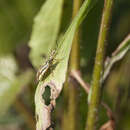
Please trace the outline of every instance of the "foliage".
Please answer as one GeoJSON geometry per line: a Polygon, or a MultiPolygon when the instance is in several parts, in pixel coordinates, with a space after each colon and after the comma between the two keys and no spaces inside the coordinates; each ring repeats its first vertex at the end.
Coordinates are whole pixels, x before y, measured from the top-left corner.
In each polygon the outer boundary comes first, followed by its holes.
{"type": "MultiPolygon", "coordinates": [[[[76,17],[72,21],[72,3],[75,1],[57,0],[33,0],[24,0],[20,1],[16,0],[8,1],[10,0],[1,0],[0,5],[0,69],[0,129],[26,129],[34,129],[35,124],[30,124],[35,122],[34,115],[34,93],[35,97],[36,113],[37,120],[45,121],[45,117],[41,114],[46,106],[47,112],[55,107],[54,115],[48,117],[52,117],[52,122],[54,121],[56,130],[63,129],[63,117],[66,118],[63,113],[69,111],[72,107],[68,102],[71,97],[67,96],[69,92],[65,90],[61,91],[66,78],[69,74],[68,71],[70,51],[71,51],[73,38],[77,28],[80,26],[79,44],[80,58],[80,70],[82,79],[89,84],[91,80],[96,50],[97,41],[101,18],[104,1],[101,0],[96,3],[91,2],[91,0],[85,1],[76,17]],[[38,83],[35,77],[39,67],[44,65],[49,60],[52,50],[56,50],[56,54],[53,61],[50,64],[49,68],[43,77],[43,80],[38,83]],[[45,105],[47,101],[51,105],[45,105]],[[45,96],[43,93],[45,88],[45,96]],[[45,100],[45,104],[41,101],[45,100]],[[68,103],[70,107],[67,107],[68,103]]],[[[103,83],[103,99],[106,104],[108,104],[114,114],[115,118],[117,122],[116,127],[120,130],[127,130],[130,128],[129,123],[130,117],[128,117],[130,111],[128,101],[129,103],[129,90],[130,86],[129,77],[129,51],[130,47],[129,36],[126,38],[129,33],[129,29],[130,17],[129,19],[130,7],[129,0],[123,1],[114,2],[114,4],[107,42],[106,52],[105,61],[103,83]]],[[[77,106],[75,106],[81,114],[76,113],[76,128],[81,129],[85,129],[85,125],[87,114],[87,93],[81,89],[82,85],[77,84],[74,78],[74,81],[77,91],[76,95],[78,100],[76,100],[77,106]]],[[[99,111],[99,120],[97,125],[98,129],[108,124],[112,121],[110,116],[107,115],[105,109],[101,107],[99,111]]],[[[64,87],[71,87],[71,83],[69,85],[64,87]]],[[[72,122],[67,122],[68,124],[72,122]]]]}

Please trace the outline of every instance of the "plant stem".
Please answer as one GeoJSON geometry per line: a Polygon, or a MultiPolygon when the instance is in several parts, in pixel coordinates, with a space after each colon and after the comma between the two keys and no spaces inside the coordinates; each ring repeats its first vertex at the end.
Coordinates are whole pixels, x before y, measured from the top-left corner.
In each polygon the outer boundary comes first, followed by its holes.
{"type": "MultiPolygon", "coordinates": [[[[70,71],[74,69],[74,70],[78,70],[80,65],[79,62],[80,64],[79,51],[80,53],[79,48],[80,48],[79,45],[79,30],[77,30],[74,37],[73,41],[72,46],[70,57],[70,64],[69,68],[70,66],[70,71]]],[[[74,18],[76,15],[80,7],[81,1],[82,0],[74,0],[73,4],[74,2],[73,7],[73,12],[72,17],[74,18]]]]}
{"type": "MultiPolygon", "coordinates": [[[[65,81],[67,82],[65,87],[68,87],[66,88],[65,88],[68,94],[68,108],[67,108],[68,110],[66,114],[64,114],[64,122],[65,120],[64,128],[62,129],[67,130],[65,129],[70,130],[75,130],[77,128],[76,123],[77,117],[76,119],[77,115],[77,103],[75,102],[77,99],[77,92],[75,84],[73,82],[69,82],[69,80],[65,81]]],[[[79,30],[77,30],[74,37],[73,41],[72,46],[70,57],[69,72],[69,73],[67,78],[68,80],[70,75],[69,75],[72,70],[78,70],[79,68],[79,62],[80,64],[79,59],[79,30]]],[[[80,7],[81,0],[74,0],[73,3],[73,12],[72,17],[73,19],[76,15],[80,7]]]]}
{"type": "Polygon", "coordinates": [[[113,0],[105,0],[104,5],[103,15],[102,17],[100,29],[98,40],[98,44],[96,54],[95,64],[93,74],[91,87],[92,87],[91,93],[91,97],[89,106],[87,122],[86,126],[86,130],[93,130],[95,129],[95,125],[97,117],[98,109],[100,103],[101,91],[101,78],[103,73],[104,59],[104,54],[105,50],[106,40],[108,29],[108,27],[110,19],[111,13],[113,2],[113,0]]]}

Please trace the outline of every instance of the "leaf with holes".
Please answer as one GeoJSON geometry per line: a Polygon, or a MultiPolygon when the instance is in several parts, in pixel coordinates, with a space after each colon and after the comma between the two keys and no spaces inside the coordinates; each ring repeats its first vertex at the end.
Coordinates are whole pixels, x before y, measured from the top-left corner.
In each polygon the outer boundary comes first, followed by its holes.
{"type": "MultiPolygon", "coordinates": [[[[79,26],[83,20],[95,3],[96,1],[89,0],[85,0],[77,15],[72,22],[72,23],[69,27],[66,32],[59,41],[57,48],[55,45],[56,55],[52,58],[54,59],[50,60],[52,57],[50,56],[47,60],[43,66],[43,67],[40,72],[41,75],[43,71],[42,80],[43,81],[40,81],[37,87],[35,95],[36,114],[37,123],[36,128],[38,130],[45,130],[51,127],[51,112],[55,106],[55,101],[56,99],[59,95],[62,89],[63,85],[63,84],[65,81],[66,74],[68,65],[69,56],[71,48],[73,38],[76,31],[76,30],[79,26]],[[50,89],[50,101],[47,105],[45,99],[43,97],[46,92],[46,89],[47,85],[50,89]]],[[[40,25],[40,21],[39,24],[36,24],[35,22],[35,27],[32,35],[39,33],[39,35],[36,35],[36,38],[42,41],[42,37],[41,36],[44,30],[39,31],[41,32],[36,32],[38,31],[36,27],[40,25]]],[[[35,42],[36,45],[34,46],[37,46],[37,41],[35,41],[36,43],[35,42]]],[[[50,4],[48,8],[50,8],[51,5],[50,4]]],[[[32,42],[33,40],[33,36],[31,40],[32,42]]],[[[37,52],[36,51],[34,55],[36,55],[37,52]]],[[[37,15],[40,16],[40,14],[37,15]]]]}

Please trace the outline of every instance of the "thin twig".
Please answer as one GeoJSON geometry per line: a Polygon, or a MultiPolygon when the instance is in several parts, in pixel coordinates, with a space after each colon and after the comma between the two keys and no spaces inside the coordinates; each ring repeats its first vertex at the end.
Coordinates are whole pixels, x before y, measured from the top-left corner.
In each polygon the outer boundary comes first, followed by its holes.
{"type": "Polygon", "coordinates": [[[78,71],[74,70],[72,71],[71,72],[70,77],[71,75],[74,79],[78,80],[77,81],[83,88],[87,94],[89,93],[90,85],[89,84],[84,82],[80,75],[78,71]]]}
{"type": "MultiPolygon", "coordinates": [[[[88,93],[89,95],[90,85],[83,80],[81,76],[79,71],[74,70],[72,71],[71,72],[70,76],[74,78],[81,86],[85,91],[87,95],[88,93]]],[[[106,109],[108,118],[111,120],[114,120],[114,115],[111,109],[106,103],[102,102],[101,101],[101,105],[106,109]]]]}
{"type": "Polygon", "coordinates": [[[114,52],[113,52],[111,57],[107,57],[105,61],[104,71],[102,81],[103,83],[104,81],[107,77],[108,76],[113,65],[115,63],[123,58],[126,54],[130,48],[130,34],[128,34],[126,38],[122,41],[114,52]]]}
{"type": "Polygon", "coordinates": [[[117,49],[112,53],[112,56],[118,55],[116,54],[119,53],[124,46],[125,45],[126,47],[126,43],[130,44],[127,42],[130,42],[130,34],[128,34],[125,38],[119,45],[117,49]]]}

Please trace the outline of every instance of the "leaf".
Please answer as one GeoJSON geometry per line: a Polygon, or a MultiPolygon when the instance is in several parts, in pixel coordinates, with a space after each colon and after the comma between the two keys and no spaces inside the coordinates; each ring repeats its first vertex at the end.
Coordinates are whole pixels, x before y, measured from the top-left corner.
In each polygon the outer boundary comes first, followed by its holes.
{"type": "Polygon", "coordinates": [[[128,51],[129,51],[130,47],[130,33],[124,40],[113,53],[111,58],[107,57],[106,61],[105,62],[104,72],[102,81],[104,81],[109,74],[110,72],[110,70],[114,64],[115,63],[123,58],[128,51]]]}
{"type": "Polygon", "coordinates": [[[0,57],[0,69],[1,67],[0,72],[0,116],[4,114],[8,109],[13,102],[14,102],[17,97],[17,96],[30,81],[32,78],[32,71],[28,71],[24,73],[19,76],[16,76],[16,73],[18,68],[14,58],[12,55],[7,55],[9,56],[0,57]]]}
{"type": "MultiPolygon", "coordinates": [[[[35,97],[36,112],[37,126],[37,130],[45,130],[51,127],[51,119],[50,115],[51,111],[55,105],[55,101],[56,99],[59,95],[61,91],[65,80],[68,64],[69,56],[71,48],[73,38],[76,31],[76,30],[79,26],[83,20],[95,3],[96,1],[89,0],[85,0],[79,12],[72,22],[68,29],[64,35],[58,43],[58,48],[56,48],[57,55],[55,57],[55,63],[52,64],[56,66],[53,69],[50,67],[49,66],[50,72],[49,71],[46,73],[50,73],[46,76],[44,76],[44,81],[39,82],[39,83],[36,90],[35,97]],[[46,87],[49,86],[50,88],[51,93],[50,97],[50,101],[49,105],[46,105],[45,102],[46,102],[44,98],[43,100],[43,94],[46,92],[45,87],[46,87]]],[[[45,32],[44,31],[43,29],[39,31],[36,26],[36,25],[39,26],[40,24],[41,23],[37,24],[35,23],[34,25],[35,27],[33,31],[32,37],[31,41],[35,42],[35,47],[32,48],[36,48],[38,42],[40,43],[42,40],[41,34],[45,32]],[[39,41],[35,41],[34,37],[34,33],[36,38],[39,41]],[[39,35],[36,34],[38,33],[39,35]]],[[[38,56],[40,56],[41,53],[45,52],[42,47],[48,48],[44,46],[46,45],[44,43],[41,48],[42,48],[42,50],[38,50],[38,46],[36,51],[38,51],[40,52],[35,52],[35,56],[31,59],[37,61],[35,62],[40,62],[38,56]],[[35,57],[37,59],[33,59],[35,57]]],[[[39,63],[34,64],[37,66],[39,63]]],[[[40,15],[39,13],[38,17],[40,15]]],[[[52,42],[51,44],[53,44],[52,42]]],[[[32,44],[31,45],[32,47],[32,44]]]]}
{"type": "Polygon", "coordinates": [[[48,52],[53,48],[56,42],[57,37],[59,30],[61,17],[62,9],[63,0],[46,0],[46,2],[42,7],[40,11],[36,17],[34,23],[31,39],[29,43],[30,48],[31,46],[30,58],[34,67],[38,68],[42,63],[44,61],[42,56],[47,56],[48,52]]]}

